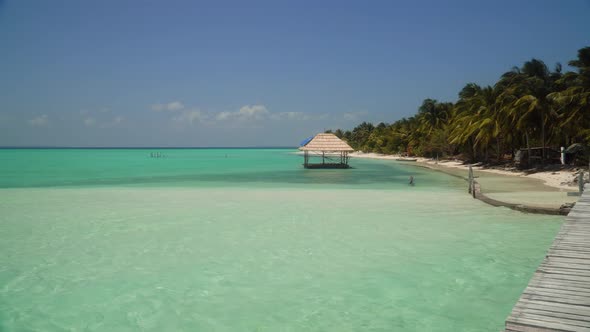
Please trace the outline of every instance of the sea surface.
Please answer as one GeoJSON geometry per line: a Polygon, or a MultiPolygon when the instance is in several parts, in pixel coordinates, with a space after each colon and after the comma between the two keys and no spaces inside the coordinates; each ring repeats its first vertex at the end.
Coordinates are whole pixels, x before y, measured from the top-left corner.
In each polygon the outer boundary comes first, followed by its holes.
{"type": "Polygon", "coordinates": [[[392,161],[351,159],[352,170],[305,170],[295,149],[1,149],[0,160],[0,332],[15,331],[499,331],[561,225],[562,218],[527,214],[490,206],[471,198],[466,192],[466,183],[457,177],[392,161]],[[408,185],[408,176],[415,176],[415,186],[408,185]]]}

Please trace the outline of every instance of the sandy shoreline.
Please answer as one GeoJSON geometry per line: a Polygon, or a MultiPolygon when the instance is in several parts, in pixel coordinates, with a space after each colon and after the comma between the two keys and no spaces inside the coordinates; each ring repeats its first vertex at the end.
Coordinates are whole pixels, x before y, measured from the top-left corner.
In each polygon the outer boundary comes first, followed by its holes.
{"type": "MultiPolygon", "coordinates": [[[[477,178],[479,199],[495,206],[503,206],[526,212],[549,214],[563,213],[562,208],[569,206],[578,200],[578,196],[570,196],[567,192],[578,192],[578,185],[572,181],[577,177],[577,169],[561,169],[553,171],[541,171],[529,174],[521,171],[510,169],[496,169],[473,165],[474,174],[477,178]]],[[[446,160],[436,161],[428,158],[414,157],[407,159],[416,159],[416,161],[398,161],[400,155],[386,155],[374,153],[353,152],[348,155],[352,158],[387,160],[403,165],[426,168],[456,176],[467,178],[469,165],[459,161],[446,160]]],[[[585,169],[585,178],[588,179],[588,171],[585,169]]]]}
{"type": "MultiPolygon", "coordinates": [[[[520,211],[547,214],[565,214],[569,211],[568,206],[577,201],[578,196],[569,196],[567,192],[578,192],[578,185],[571,182],[578,176],[576,170],[541,171],[530,174],[514,170],[491,169],[478,166],[472,166],[476,177],[479,184],[477,198],[492,205],[509,207],[520,211]]],[[[438,162],[429,158],[412,157],[417,161],[413,162],[395,161],[399,163],[419,167],[423,167],[466,178],[468,173],[469,165],[465,165],[460,161],[443,160],[438,162]]],[[[394,161],[401,157],[394,155],[384,155],[373,153],[354,152],[349,155],[354,158],[361,158],[387,160],[394,161]]]]}
{"type": "MultiPolygon", "coordinates": [[[[577,175],[573,170],[548,171],[544,171],[528,174],[523,172],[484,168],[480,166],[473,166],[473,170],[490,173],[532,179],[536,179],[542,181],[544,185],[554,188],[566,191],[575,191],[579,188],[575,185],[570,185],[577,175]]],[[[459,161],[449,161],[445,160],[436,162],[436,161],[428,158],[412,157],[412,159],[417,159],[416,164],[427,167],[444,171],[446,169],[464,170],[467,175],[469,166],[459,161]]],[[[392,155],[385,155],[374,153],[355,152],[350,154],[351,157],[356,158],[378,159],[385,160],[394,160],[400,158],[400,156],[392,155]]]]}

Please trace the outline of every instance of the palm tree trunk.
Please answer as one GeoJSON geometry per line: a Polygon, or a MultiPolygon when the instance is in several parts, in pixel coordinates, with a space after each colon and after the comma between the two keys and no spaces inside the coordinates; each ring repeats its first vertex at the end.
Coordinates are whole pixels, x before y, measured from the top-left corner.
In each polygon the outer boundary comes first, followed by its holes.
{"type": "Polygon", "coordinates": [[[528,167],[531,167],[531,150],[529,142],[529,137],[528,132],[529,131],[525,130],[525,134],[526,142],[528,153],[528,167]]]}
{"type": "Polygon", "coordinates": [[[469,141],[470,139],[470,144],[472,148],[472,153],[473,161],[476,162],[477,160],[477,150],[475,145],[473,141],[474,140],[470,138],[469,141]]]}
{"type": "Polygon", "coordinates": [[[501,152],[500,145],[500,140],[498,136],[496,137],[497,153],[497,158],[498,162],[501,162],[501,157],[500,150],[501,152]]]}
{"type": "Polygon", "coordinates": [[[541,122],[542,120],[541,126],[542,144],[542,157],[541,164],[544,164],[545,158],[545,118],[544,113],[545,113],[542,109],[541,112],[541,122]]]}

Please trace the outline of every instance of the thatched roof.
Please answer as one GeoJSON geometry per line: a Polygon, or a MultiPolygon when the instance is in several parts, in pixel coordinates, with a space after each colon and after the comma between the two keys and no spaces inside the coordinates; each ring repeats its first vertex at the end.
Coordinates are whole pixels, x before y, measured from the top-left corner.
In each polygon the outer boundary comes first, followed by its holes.
{"type": "Polygon", "coordinates": [[[299,150],[306,151],[322,151],[326,152],[331,151],[336,152],[350,152],[355,151],[348,144],[333,134],[325,133],[318,134],[310,141],[305,145],[299,148],[299,150]]]}

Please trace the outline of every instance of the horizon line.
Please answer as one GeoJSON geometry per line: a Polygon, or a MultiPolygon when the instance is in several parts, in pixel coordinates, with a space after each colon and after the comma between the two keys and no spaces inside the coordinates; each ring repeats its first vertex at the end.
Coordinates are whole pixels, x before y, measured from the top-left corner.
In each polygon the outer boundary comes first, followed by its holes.
{"type": "Polygon", "coordinates": [[[0,149],[295,149],[299,146],[209,146],[211,147],[203,146],[193,146],[195,147],[180,146],[176,147],[172,146],[155,146],[151,147],[131,146],[33,146],[0,146],[0,149]]]}

